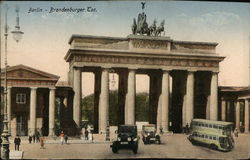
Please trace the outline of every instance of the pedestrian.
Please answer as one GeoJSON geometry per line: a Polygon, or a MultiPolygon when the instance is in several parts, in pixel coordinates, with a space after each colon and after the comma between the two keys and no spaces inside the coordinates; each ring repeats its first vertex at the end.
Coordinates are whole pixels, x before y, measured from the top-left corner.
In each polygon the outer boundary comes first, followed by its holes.
{"type": "Polygon", "coordinates": [[[38,131],[36,134],[36,141],[37,143],[40,142],[40,133],[38,131]]]}
{"type": "Polygon", "coordinates": [[[87,129],[85,129],[85,140],[88,140],[88,135],[89,133],[87,129]]]}
{"type": "Polygon", "coordinates": [[[162,136],[163,132],[163,129],[161,125],[160,129],[160,133],[162,136]]]}
{"type": "Polygon", "coordinates": [[[65,133],[64,140],[65,138],[65,144],[67,144],[68,137],[65,133]]]}
{"type": "Polygon", "coordinates": [[[15,150],[18,150],[19,152],[19,148],[21,141],[20,137],[16,136],[18,137],[15,137],[14,142],[15,146],[15,150]]]}
{"type": "Polygon", "coordinates": [[[81,139],[84,139],[85,135],[85,130],[84,126],[81,130],[81,135],[82,133],[81,139]]]}
{"type": "Polygon", "coordinates": [[[28,139],[30,145],[32,141],[32,136],[31,137],[30,135],[28,139]]]}
{"type": "Polygon", "coordinates": [[[63,132],[64,131],[61,131],[60,138],[61,144],[63,145],[64,140],[64,136],[65,136],[63,132]]]}
{"type": "Polygon", "coordinates": [[[239,129],[235,128],[234,133],[235,137],[238,137],[238,130],[239,129]]]}
{"type": "Polygon", "coordinates": [[[40,149],[45,149],[44,145],[45,141],[44,137],[40,137],[40,149]]]}
{"type": "Polygon", "coordinates": [[[35,134],[33,134],[32,139],[33,139],[33,143],[35,143],[36,138],[35,134]]]}
{"type": "Polygon", "coordinates": [[[189,132],[189,124],[187,123],[185,129],[187,135],[189,132]]]}

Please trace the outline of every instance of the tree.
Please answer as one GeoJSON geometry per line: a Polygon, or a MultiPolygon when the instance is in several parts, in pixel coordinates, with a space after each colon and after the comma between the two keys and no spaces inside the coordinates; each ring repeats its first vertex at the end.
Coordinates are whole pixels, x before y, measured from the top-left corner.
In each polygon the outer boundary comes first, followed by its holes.
{"type": "MultiPolygon", "coordinates": [[[[148,121],[148,113],[149,109],[148,104],[148,93],[139,93],[137,94],[136,95],[136,108],[135,112],[136,120],[139,121],[148,121]]],[[[112,125],[118,125],[119,119],[119,114],[116,114],[119,112],[118,107],[118,91],[116,90],[114,91],[110,91],[109,96],[109,124],[112,125]]],[[[81,106],[82,112],[82,119],[87,120],[92,124],[94,124],[94,94],[90,94],[82,99],[82,108],[81,106]]]]}

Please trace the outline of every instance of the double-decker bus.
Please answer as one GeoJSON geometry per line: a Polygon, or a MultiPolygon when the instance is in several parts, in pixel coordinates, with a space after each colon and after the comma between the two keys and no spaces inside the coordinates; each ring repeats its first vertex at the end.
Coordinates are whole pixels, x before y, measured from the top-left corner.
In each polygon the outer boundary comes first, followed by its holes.
{"type": "Polygon", "coordinates": [[[202,119],[193,119],[190,125],[191,133],[188,138],[192,144],[198,144],[203,145],[209,147],[213,149],[224,151],[229,151],[233,149],[234,147],[234,141],[232,135],[232,131],[233,123],[227,122],[218,121],[214,121],[202,119]]]}
{"type": "Polygon", "coordinates": [[[193,119],[190,125],[190,129],[193,130],[198,130],[203,131],[201,130],[213,132],[224,135],[232,136],[233,130],[233,126],[235,125],[231,122],[217,121],[215,121],[204,119],[193,119]]]}

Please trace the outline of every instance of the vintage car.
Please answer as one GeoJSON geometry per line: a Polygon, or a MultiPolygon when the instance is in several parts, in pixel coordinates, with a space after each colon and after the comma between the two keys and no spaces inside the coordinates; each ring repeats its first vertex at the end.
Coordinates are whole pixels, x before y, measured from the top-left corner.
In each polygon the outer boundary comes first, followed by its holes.
{"type": "Polygon", "coordinates": [[[154,124],[146,124],[148,125],[144,125],[143,124],[141,133],[142,137],[142,142],[143,140],[144,144],[155,143],[157,142],[159,144],[161,143],[160,136],[156,131],[156,128],[154,124]]]}
{"type": "Polygon", "coordinates": [[[116,132],[117,134],[117,138],[110,147],[112,148],[113,153],[117,153],[119,149],[130,149],[135,153],[133,154],[137,154],[138,148],[139,136],[138,138],[137,131],[137,126],[135,125],[121,125],[119,126],[118,127],[118,131],[116,132]]]}

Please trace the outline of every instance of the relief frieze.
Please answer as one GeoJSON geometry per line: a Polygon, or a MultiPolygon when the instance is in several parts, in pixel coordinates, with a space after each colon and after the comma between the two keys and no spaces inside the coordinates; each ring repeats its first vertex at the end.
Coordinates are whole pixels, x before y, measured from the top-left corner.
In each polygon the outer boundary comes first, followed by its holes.
{"type": "Polygon", "coordinates": [[[133,47],[134,48],[140,48],[155,49],[167,49],[168,47],[168,43],[165,42],[167,41],[159,41],[143,40],[134,40],[132,41],[133,47]]]}
{"type": "Polygon", "coordinates": [[[219,66],[217,61],[200,60],[180,59],[171,59],[157,58],[137,57],[122,57],[106,56],[94,55],[84,56],[76,55],[75,57],[75,61],[78,62],[84,62],[103,63],[113,63],[117,64],[121,63],[126,64],[131,64],[150,65],[154,65],[173,66],[177,66],[196,67],[217,67],[219,66]]]}

